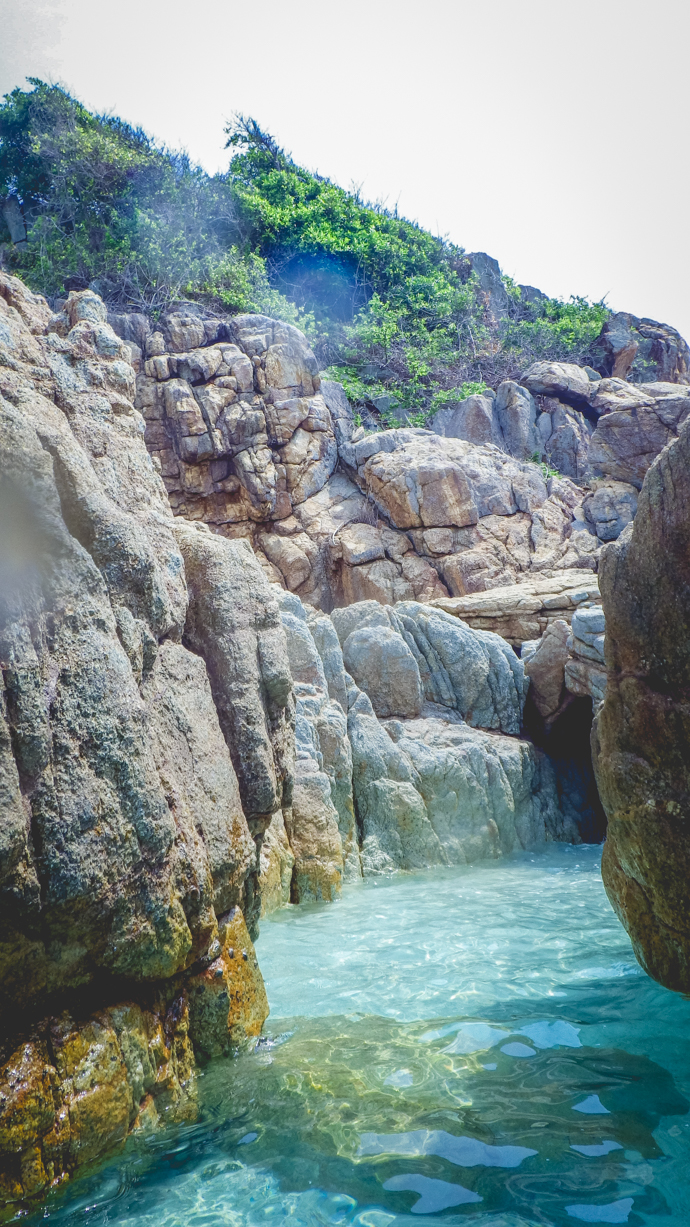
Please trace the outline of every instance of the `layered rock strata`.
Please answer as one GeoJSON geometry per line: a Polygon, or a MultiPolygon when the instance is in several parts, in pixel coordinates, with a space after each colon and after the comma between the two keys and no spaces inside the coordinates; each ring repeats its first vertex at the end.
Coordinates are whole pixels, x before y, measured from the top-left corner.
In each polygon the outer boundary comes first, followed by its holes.
{"type": "Polygon", "coordinates": [[[488,630],[500,635],[518,649],[524,642],[539,638],[555,620],[564,620],[569,624],[576,610],[585,603],[598,601],[600,597],[597,576],[588,571],[552,571],[548,576],[524,578],[520,583],[507,585],[460,597],[438,599],[432,603],[477,630],[488,630]]]}
{"type": "MultiPolygon", "coordinates": [[[[512,381],[435,416],[431,431],[404,429],[367,435],[355,427],[348,401],[339,385],[321,380],[305,338],[295,328],[261,316],[215,317],[191,304],[167,313],[156,332],[139,316],[110,317],[128,343],[137,372],[137,404],[146,419],[146,441],[178,515],[208,523],[216,534],[250,540],[268,576],[321,610],[366,599],[390,602],[472,592],[512,581],[526,571],[570,567],[595,569],[602,538],[583,508],[586,495],[572,480],[544,478],[529,457],[544,454],[544,421],[554,435],[552,416],[539,412],[529,389],[512,381]]],[[[575,467],[571,474],[579,480],[585,471],[575,467]]]]}
{"type": "Polygon", "coordinates": [[[601,571],[601,588],[606,618],[606,658],[608,676],[605,702],[598,717],[593,742],[598,786],[609,824],[602,866],[605,885],[613,906],[629,932],[638,958],[647,971],[667,987],[687,992],[690,988],[690,869],[688,836],[690,781],[690,536],[687,529],[690,504],[690,423],[684,423],[678,435],[655,460],[645,478],[634,523],[604,553],[601,571]]]}

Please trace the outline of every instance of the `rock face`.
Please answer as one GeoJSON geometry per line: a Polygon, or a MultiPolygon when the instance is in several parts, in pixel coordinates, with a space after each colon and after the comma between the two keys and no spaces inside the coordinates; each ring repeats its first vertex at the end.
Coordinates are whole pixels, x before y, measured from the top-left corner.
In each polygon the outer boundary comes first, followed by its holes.
{"type": "Polygon", "coordinates": [[[455,406],[438,411],[431,420],[430,426],[433,431],[443,437],[463,440],[478,445],[492,443],[517,459],[529,459],[535,451],[540,450],[540,440],[536,430],[536,406],[533,398],[527,389],[512,381],[503,381],[495,392],[487,390],[486,394],[475,394],[464,399],[455,406]]]}
{"type": "Polygon", "coordinates": [[[594,385],[585,369],[573,364],[554,362],[536,362],[527,370],[522,378],[524,385],[534,395],[552,397],[578,408],[591,406],[594,385]]]}
{"type": "MultiPolygon", "coordinates": [[[[176,515],[207,523],[217,535],[250,541],[267,577],[323,611],[372,598],[383,604],[480,592],[512,582],[530,571],[597,568],[601,543],[615,538],[634,514],[635,498],[649,464],[678,429],[690,407],[684,388],[683,347],[667,338],[649,370],[666,371],[667,383],[629,384],[617,372],[602,379],[597,371],[567,363],[536,362],[522,376],[436,413],[431,432],[406,428],[367,435],[355,426],[348,401],[340,385],[320,379],[308,342],[295,328],[263,316],[215,317],[195,304],[183,304],[168,313],[155,328],[141,316],[112,316],[113,325],[128,343],[137,374],[136,404],[145,417],[147,446],[161,472],[176,515]],[[545,460],[559,475],[544,477],[534,458],[545,460]]],[[[489,314],[502,319],[507,308],[506,290],[494,261],[476,252],[465,271],[477,273],[489,314]]],[[[602,339],[603,353],[613,341],[615,328],[602,339]]]]}
{"type": "Polygon", "coordinates": [[[687,344],[676,330],[668,326],[649,319],[640,319],[630,314],[621,312],[610,317],[604,325],[599,340],[603,353],[602,371],[607,375],[626,379],[633,370],[637,381],[643,383],[660,380],[678,384],[690,383],[690,351],[687,344]]]}
{"type": "Polygon", "coordinates": [[[592,605],[580,608],[572,615],[571,632],[567,642],[569,658],[565,666],[565,686],[572,695],[591,698],[595,707],[604,699],[606,688],[606,673],[604,651],[605,634],[606,628],[604,611],[600,605],[592,605]]]}
{"type": "Polygon", "coordinates": [[[3,807],[0,837],[2,1024],[5,1037],[26,1034],[4,1070],[10,1089],[0,1103],[0,1145],[7,1196],[14,1198],[37,1192],[124,1135],[142,1111],[150,1122],[149,1091],[179,1105],[191,1102],[194,1055],[229,1050],[259,1031],[268,1010],[244,915],[254,928],[259,911],[257,842],[274,809],[290,804],[293,767],[291,680],[277,606],[258,564],[244,544],[216,539],[204,525],[187,525],[172,516],[164,489],[144,445],[142,419],[132,405],[134,378],[128,351],[106,322],[102,301],[89,292],[72,295],[57,318],[14,278],[0,277],[0,319],[4,345],[0,379],[0,661],[2,668],[0,747],[3,807]],[[81,1020],[35,1025],[57,1001],[68,1006],[78,993],[81,1020]],[[134,1050],[138,1044],[151,1053],[139,1075],[134,1050]],[[86,1069],[94,1069],[92,1095],[82,1096],[86,1069]],[[126,990],[143,1005],[113,1005],[126,990]],[[245,763],[238,743],[252,748],[245,763]],[[26,1080],[12,1072],[25,1062],[26,1080]],[[45,1027],[52,1027],[48,1060],[45,1027]]]}
{"type": "Polygon", "coordinates": [[[398,706],[398,714],[411,718],[419,714],[424,700],[457,712],[469,725],[519,734],[526,689],[523,668],[514,653],[500,636],[471,630],[460,621],[439,610],[412,602],[401,602],[395,608],[381,607],[377,602],[364,602],[333,613],[332,618],[342,644],[345,663],[354,656],[359,662],[362,642],[370,642],[373,659],[370,676],[363,668],[360,674],[361,685],[366,691],[378,716],[386,717],[398,706]],[[395,696],[399,686],[408,701],[406,711],[395,696]],[[384,668],[378,668],[374,662],[378,653],[384,657],[384,668]]]}
{"type": "MultiPolygon", "coordinates": [[[[678,383],[633,385],[552,363],[438,415],[436,430],[357,431],[342,387],[321,379],[302,333],[261,315],[222,319],[183,303],[155,326],[137,314],[110,318],[93,292],[72,293],[56,315],[16,280],[0,275],[0,919],[0,1026],[0,1196],[15,1203],[40,1192],[163,1113],[194,1117],[196,1062],[235,1050],[258,1035],[269,1008],[252,944],[260,916],[288,902],[334,899],[344,882],[369,874],[492,857],[553,838],[579,840],[579,810],[564,767],[521,736],[528,684],[546,727],[578,696],[603,698],[603,619],[595,574],[602,544],[621,539],[613,558],[627,559],[638,488],[656,450],[676,439],[651,468],[640,503],[649,519],[683,474],[662,468],[685,440],[686,397],[678,383]],[[546,476],[534,455],[557,457],[570,476],[546,476]]],[[[621,670],[601,718],[601,771],[614,816],[609,878],[622,883],[634,859],[617,814],[626,804],[613,746],[618,719],[632,745],[645,706],[624,707],[630,684],[658,694],[653,652],[645,651],[652,682],[626,671],[631,649],[620,647],[621,670]]],[[[476,256],[488,310],[506,309],[491,261],[476,256]]],[[[668,824],[680,813],[673,776],[663,800],[668,824]]],[[[630,637],[621,609],[612,652],[630,637]]],[[[629,584],[630,601],[651,600],[650,589],[629,584]]],[[[657,563],[681,550],[679,530],[657,563]]]]}
{"type": "Polygon", "coordinates": [[[637,490],[630,484],[613,480],[592,481],[593,492],[583,501],[583,508],[586,518],[592,526],[600,541],[605,542],[617,539],[627,525],[634,518],[637,508],[637,490]]]}
{"type": "Polygon", "coordinates": [[[289,896],[281,901],[301,902],[308,899],[333,899],[340,891],[343,879],[350,880],[361,876],[352,789],[352,758],[347,732],[347,690],[340,645],[329,619],[305,608],[299,598],[291,594],[279,593],[296,701],[296,749],[295,782],[292,809],[285,815],[285,824],[294,860],[289,896]]]}
{"type": "Polygon", "coordinates": [[[609,897],[631,936],[637,956],[649,973],[669,988],[690,991],[690,871],[688,834],[690,782],[690,537],[687,529],[690,503],[690,424],[685,423],[677,436],[651,466],[645,478],[634,523],[604,553],[600,580],[607,625],[606,653],[608,680],[605,702],[598,719],[593,742],[598,785],[609,823],[602,870],[609,897]]]}
{"type": "MultiPolygon", "coordinates": [[[[481,446],[419,430],[405,429],[382,432],[341,448],[342,459],[386,519],[405,531],[419,556],[437,572],[452,595],[463,595],[509,584],[524,572],[568,568],[596,568],[600,542],[581,508],[585,493],[570,481],[554,477],[544,479],[538,465],[515,461],[491,444],[481,446]]],[[[424,600],[443,595],[430,592],[424,600]]]]}
{"type": "Polygon", "coordinates": [[[192,1120],[196,1117],[195,1059],[189,1036],[189,1006],[185,993],[143,1008],[128,1002],[100,1012],[84,1024],[64,1015],[20,1046],[0,1070],[1,1119],[0,1128],[0,1192],[3,1202],[21,1206],[26,1200],[69,1178],[71,1173],[124,1141],[130,1129],[153,1129],[162,1113],[169,1122],[192,1120]]]}
{"type": "Polygon", "coordinates": [[[538,711],[548,725],[556,719],[562,708],[565,685],[565,668],[569,658],[568,641],[570,632],[567,622],[562,619],[556,619],[547,626],[540,640],[532,644],[523,644],[521,658],[525,663],[525,675],[529,678],[531,693],[538,711]]]}
{"type": "Polygon", "coordinates": [[[594,400],[602,413],[591,441],[589,460],[594,474],[629,483],[639,491],[649,466],[665,446],[675,437],[690,412],[690,388],[673,383],[647,383],[640,386],[626,383],[619,379],[602,380],[594,400]]]}
{"type": "Polygon", "coordinates": [[[539,638],[554,621],[565,618],[568,625],[576,609],[584,603],[599,600],[598,578],[589,571],[567,571],[555,571],[544,577],[527,577],[521,582],[461,597],[440,599],[433,604],[462,620],[475,629],[493,631],[517,648],[526,641],[539,638]]]}

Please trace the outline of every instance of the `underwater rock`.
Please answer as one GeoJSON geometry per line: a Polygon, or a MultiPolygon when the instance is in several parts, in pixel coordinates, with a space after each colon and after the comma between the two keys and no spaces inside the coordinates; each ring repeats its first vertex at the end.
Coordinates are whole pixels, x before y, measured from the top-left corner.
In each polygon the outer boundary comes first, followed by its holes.
{"type": "Polygon", "coordinates": [[[168,1122],[195,1119],[197,1111],[196,1064],[189,1036],[189,1012],[186,992],[179,990],[165,995],[148,1009],[129,1002],[109,1007],[85,1021],[76,1021],[66,1012],[20,1044],[0,1070],[0,1197],[5,1203],[20,1204],[69,1178],[77,1170],[124,1141],[131,1128],[153,1128],[162,1116],[168,1122]]]}

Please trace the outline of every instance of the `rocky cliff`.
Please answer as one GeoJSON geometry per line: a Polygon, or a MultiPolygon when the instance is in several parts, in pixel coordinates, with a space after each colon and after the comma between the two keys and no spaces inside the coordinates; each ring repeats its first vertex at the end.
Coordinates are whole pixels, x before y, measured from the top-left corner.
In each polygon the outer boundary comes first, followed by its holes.
{"type": "Polygon", "coordinates": [[[683,383],[647,383],[643,387],[567,364],[537,362],[519,384],[509,380],[436,415],[429,430],[406,428],[367,433],[356,424],[340,385],[320,380],[312,352],[298,329],[261,316],[218,317],[192,303],[166,313],[155,329],[144,316],[111,315],[112,326],[127,341],[137,374],[136,404],[146,420],[146,443],[161,473],[175,513],[208,523],[216,534],[250,541],[268,576],[322,610],[360,600],[394,601],[464,595],[515,582],[534,573],[566,568],[596,570],[602,543],[616,538],[635,513],[637,493],[648,466],[690,412],[690,393],[683,383]]]}
{"type": "Polygon", "coordinates": [[[252,943],[260,916],[285,903],[334,899],[344,882],[371,874],[493,857],[552,839],[578,840],[589,828],[586,766],[549,750],[564,713],[603,697],[603,618],[596,573],[603,543],[628,540],[644,472],[652,464],[639,501],[644,517],[658,466],[684,444],[690,398],[681,384],[634,386],[575,367],[542,363],[439,419],[434,430],[403,428],[368,434],[356,424],[341,386],[323,381],[301,332],[263,316],[220,317],[184,304],[152,324],[140,316],[110,316],[92,291],[71,293],[56,312],[12,277],[0,278],[0,663],[2,667],[0,876],[3,1068],[0,1072],[0,1189],[12,1206],[60,1181],[139,1127],[194,1113],[196,1064],[244,1044],[260,1033],[268,1006],[252,943]],[[557,475],[532,452],[563,465],[557,475]],[[681,434],[656,463],[653,454],[681,434]],[[538,717],[540,737],[524,731],[538,717]]]}
{"type": "Polygon", "coordinates": [[[635,521],[604,553],[601,570],[601,587],[607,625],[606,650],[608,677],[605,701],[599,715],[594,736],[595,764],[601,797],[610,821],[601,869],[609,897],[632,939],[636,954],[647,971],[667,987],[687,992],[690,988],[690,865],[688,855],[688,799],[690,791],[690,542],[688,527],[690,503],[690,424],[686,422],[679,434],[656,459],[645,477],[635,521]]]}
{"type": "Polygon", "coordinates": [[[259,916],[257,841],[276,810],[290,805],[294,754],[291,679],[277,606],[248,545],[215,538],[207,527],[174,520],[163,485],[145,449],[142,419],[133,408],[134,378],[127,349],[106,323],[104,305],[92,295],[72,296],[59,320],[15,279],[0,281],[0,521],[0,653],[3,682],[0,713],[3,806],[0,849],[2,1026],[5,1054],[0,1105],[0,1165],[3,1195],[12,1199],[38,1192],[121,1139],[138,1120],[193,1110],[195,1054],[223,1052],[260,1030],[268,1008],[249,933],[259,916]]]}

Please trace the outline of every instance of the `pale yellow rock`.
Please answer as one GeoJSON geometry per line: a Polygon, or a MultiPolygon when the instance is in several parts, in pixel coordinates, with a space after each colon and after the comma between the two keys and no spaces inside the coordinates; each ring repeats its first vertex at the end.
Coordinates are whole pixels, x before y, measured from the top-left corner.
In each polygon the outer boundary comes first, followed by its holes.
{"type": "Polygon", "coordinates": [[[569,622],[574,611],[585,601],[598,601],[600,597],[596,576],[590,571],[578,571],[574,569],[536,577],[527,577],[521,582],[462,597],[444,598],[429,602],[460,618],[475,629],[492,630],[515,644],[540,637],[549,623],[559,618],[569,622]]]}
{"type": "Polygon", "coordinates": [[[292,874],[295,861],[295,857],[290,846],[285,828],[282,811],[277,811],[273,816],[264,836],[260,856],[261,915],[266,916],[290,902],[292,874]]]}
{"type": "Polygon", "coordinates": [[[220,950],[216,959],[201,972],[189,978],[187,985],[189,997],[190,1024],[196,1052],[207,1058],[238,1050],[259,1035],[269,1010],[265,989],[255,952],[241,910],[236,908],[219,920],[220,950]]]}
{"type": "Polygon", "coordinates": [[[292,877],[292,901],[298,903],[307,900],[332,900],[341,892],[343,873],[343,860],[342,843],[338,826],[338,815],[332,801],[329,777],[311,760],[297,760],[292,810],[285,813],[285,825],[295,861],[292,877]]]}

